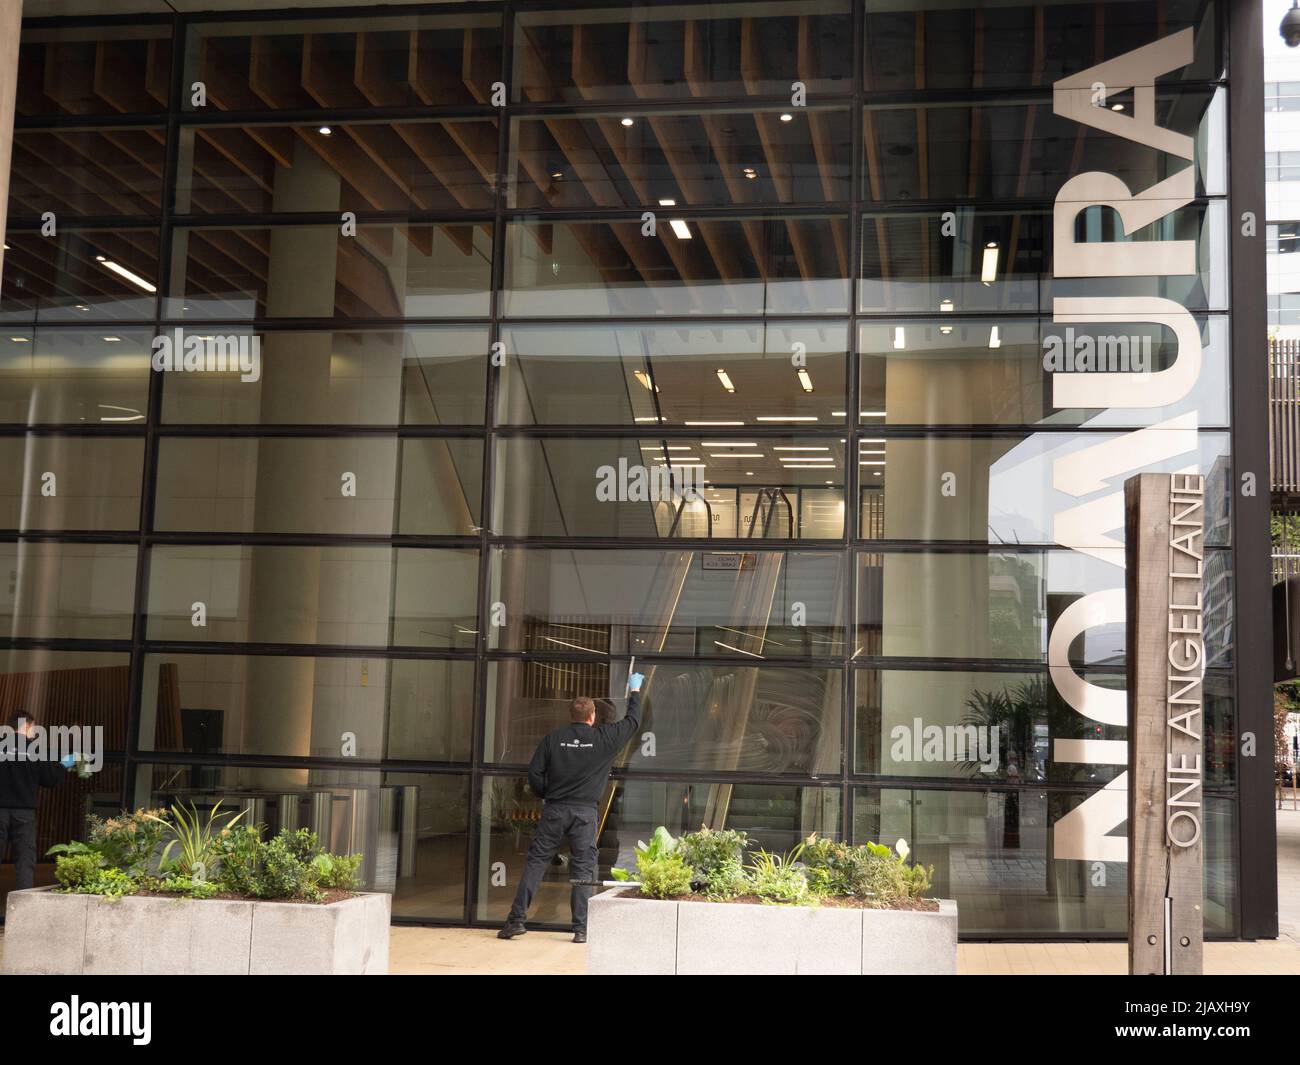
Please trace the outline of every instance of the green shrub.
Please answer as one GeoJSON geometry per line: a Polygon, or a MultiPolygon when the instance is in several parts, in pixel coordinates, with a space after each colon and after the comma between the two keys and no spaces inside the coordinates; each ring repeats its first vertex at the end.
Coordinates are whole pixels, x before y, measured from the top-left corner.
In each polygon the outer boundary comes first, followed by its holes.
{"type": "Polygon", "coordinates": [[[74,885],[67,886],[65,890],[70,893],[99,895],[113,899],[136,893],[140,886],[138,881],[121,870],[114,868],[97,868],[93,875],[74,885]]]}
{"type": "Polygon", "coordinates": [[[218,892],[218,885],[213,881],[182,875],[173,875],[159,881],[154,885],[153,889],[164,893],[181,895],[189,898],[204,899],[214,897],[218,892]]]}
{"type": "Polygon", "coordinates": [[[906,865],[906,858],[909,852],[906,843],[900,840],[894,851],[882,844],[869,842],[855,847],[842,842],[820,839],[814,835],[804,842],[803,858],[808,870],[808,881],[813,891],[822,896],[842,896],[858,898],[873,907],[892,907],[903,901],[919,899],[929,888],[933,869],[906,865]]]}
{"type": "Polygon", "coordinates": [[[747,843],[747,836],[743,831],[728,830],[714,831],[705,826],[697,832],[687,833],[678,839],[679,852],[686,863],[691,866],[697,883],[704,883],[711,875],[730,865],[740,866],[747,843]]]}
{"type": "Polygon", "coordinates": [[[262,871],[258,884],[260,897],[276,899],[296,899],[319,901],[322,895],[319,885],[320,873],[313,861],[319,850],[315,834],[306,828],[292,831],[284,829],[262,848],[262,871]]]}
{"type": "Polygon", "coordinates": [[[706,877],[702,886],[704,893],[711,899],[724,901],[753,891],[753,884],[739,860],[723,864],[710,872],[706,877]]]}
{"type": "Polygon", "coordinates": [[[56,858],[55,875],[59,883],[64,889],[73,890],[94,879],[101,869],[99,857],[90,853],[61,855],[56,858]]]}
{"type": "Polygon", "coordinates": [[[691,892],[692,869],[676,853],[655,858],[644,852],[637,857],[638,875],[642,893],[650,897],[662,899],[682,896],[691,892]]]}
{"type": "Polygon", "coordinates": [[[139,810],[132,813],[123,813],[117,817],[103,820],[92,816],[88,820],[89,828],[87,846],[100,856],[106,867],[116,869],[134,878],[151,873],[156,853],[169,826],[167,812],[162,810],[139,810]]]}
{"type": "Polygon", "coordinates": [[[234,894],[256,897],[261,895],[260,865],[262,844],[260,826],[240,825],[225,828],[218,832],[213,842],[213,856],[217,862],[216,881],[220,890],[234,894]]]}
{"type": "Polygon", "coordinates": [[[794,903],[804,901],[809,895],[808,884],[803,868],[798,863],[803,848],[802,845],[789,854],[780,856],[760,849],[749,868],[750,880],[753,892],[765,901],[780,903],[794,903]]]}
{"type": "Polygon", "coordinates": [[[357,872],[363,857],[360,853],[341,857],[322,851],[312,859],[317,872],[320,888],[347,890],[357,886],[357,872]]]}

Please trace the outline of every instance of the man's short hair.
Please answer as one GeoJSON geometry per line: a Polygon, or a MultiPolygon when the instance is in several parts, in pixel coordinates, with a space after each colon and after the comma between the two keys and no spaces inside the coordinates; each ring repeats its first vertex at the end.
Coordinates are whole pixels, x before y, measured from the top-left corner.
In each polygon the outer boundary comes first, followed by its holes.
{"type": "Polygon", "coordinates": [[[36,717],[30,710],[15,710],[10,713],[8,721],[9,727],[17,731],[22,721],[25,720],[36,725],[36,717]]]}
{"type": "Polygon", "coordinates": [[[588,696],[579,696],[572,701],[570,709],[571,722],[587,722],[595,713],[595,702],[588,696]]]}

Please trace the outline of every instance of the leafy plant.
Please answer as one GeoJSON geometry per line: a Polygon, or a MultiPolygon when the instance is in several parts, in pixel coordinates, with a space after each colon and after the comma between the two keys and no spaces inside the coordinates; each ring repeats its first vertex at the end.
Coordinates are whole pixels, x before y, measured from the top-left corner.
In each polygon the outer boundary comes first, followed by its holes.
{"type": "Polygon", "coordinates": [[[214,881],[183,875],[173,875],[163,879],[156,884],[155,890],[165,893],[181,895],[187,897],[201,899],[214,897],[218,892],[218,886],[214,881]]]}
{"type": "Polygon", "coordinates": [[[293,831],[282,829],[278,835],[264,845],[262,852],[263,872],[258,882],[259,896],[267,898],[300,899],[318,902],[322,895],[320,888],[320,873],[313,860],[320,851],[315,833],[305,829],[293,831]]]}
{"type": "Polygon", "coordinates": [[[798,864],[804,847],[803,843],[788,854],[782,855],[760,850],[749,867],[749,871],[753,892],[765,901],[791,903],[803,901],[808,894],[808,883],[803,867],[798,864]]]}
{"type": "Polygon", "coordinates": [[[677,854],[670,854],[660,857],[653,857],[647,852],[642,852],[637,857],[638,873],[641,892],[650,897],[659,899],[682,896],[690,893],[692,870],[677,854]]]}
{"type": "Polygon", "coordinates": [[[900,839],[893,850],[884,844],[869,842],[855,846],[841,842],[819,839],[814,834],[805,841],[803,856],[808,869],[809,884],[816,893],[825,896],[855,897],[872,907],[891,907],[903,901],[918,899],[929,889],[933,868],[909,867],[905,861],[910,852],[906,841],[900,839]]]}
{"type": "Polygon", "coordinates": [[[356,886],[358,880],[357,873],[363,856],[359,854],[340,856],[321,851],[314,856],[312,863],[316,870],[320,887],[327,889],[336,889],[347,890],[356,886]]]}
{"type": "Polygon", "coordinates": [[[705,877],[702,887],[707,897],[713,900],[725,901],[750,892],[754,889],[747,873],[739,861],[725,863],[712,871],[705,877]]]}
{"type": "Polygon", "coordinates": [[[245,812],[223,811],[219,800],[209,812],[206,822],[201,821],[197,806],[172,805],[170,821],[155,814],[145,814],[152,820],[162,825],[165,831],[170,831],[174,836],[164,847],[159,865],[163,873],[173,873],[194,880],[204,880],[208,878],[214,854],[215,840],[221,829],[232,826],[242,818],[245,812]],[[177,857],[171,858],[174,850],[177,857]]]}
{"type": "Polygon", "coordinates": [[[55,869],[56,879],[63,888],[73,890],[94,879],[98,874],[101,868],[98,856],[92,853],[81,853],[77,854],[61,854],[56,858],[55,869]]]}
{"type": "MultiPolygon", "coordinates": [[[[138,880],[119,869],[97,867],[92,874],[74,883],[70,882],[64,885],[64,890],[70,893],[98,895],[113,899],[136,893],[140,886],[138,880]]],[[[58,859],[63,862],[78,860],[86,856],[74,856],[58,859]]],[[[65,876],[72,877],[81,873],[65,869],[65,876]]],[[[58,874],[58,865],[56,861],[56,878],[58,874]]]]}
{"type": "Polygon", "coordinates": [[[213,841],[213,855],[217,863],[217,881],[220,889],[234,894],[258,897],[261,892],[260,868],[262,845],[262,827],[246,825],[227,826],[219,831],[213,841]]]}
{"type": "Polygon", "coordinates": [[[167,830],[166,812],[161,810],[139,810],[108,819],[88,818],[88,847],[100,855],[106,868],[118,869],[131,877],[140,877],[150,872],[159,846],[167,830]]]}
{"type": "Polygon", "coordinates": [[[691,866],[697,879],[702,882],[711,874],[729,865],[740,865],[748,842],[746,832],[733,830],[711,830],[704,825],[699,831],[684,834],[678,841],[678,847],[684,861],[691,866]]]}

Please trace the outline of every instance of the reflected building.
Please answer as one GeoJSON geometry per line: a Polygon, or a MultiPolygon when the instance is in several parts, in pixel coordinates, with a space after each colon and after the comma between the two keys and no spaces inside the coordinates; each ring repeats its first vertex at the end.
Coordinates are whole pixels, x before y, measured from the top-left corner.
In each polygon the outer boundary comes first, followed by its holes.
{"type": "MultiPolygon", "coordinates": [[[[35,699],[47,718],[105,724],[112,757],[102,776],[51,796],[44,844],[74,833],[84,811],[222,800],[270,827],[313,827],[334,849],[364,852],[367,885],[393,892],[399,921],[493,924],[504,920],[540,806],[522,771],[536,744],[581,694],[619,718],[632,668],[647,674],[645,729],[617,765],[600,810],[603,872],[659,826],[743,828],[757,845],[786,851],[809,834],[908,844],[961,909],[963,936],[1122,937],[1126,926],[1122,753],[1125,653],[1122,480],[1140,471],[1207,474],[1206,933],[1219,938],[1268,934],[1268,905],[1249,885],[1273,868],[1270,844],[1241,829],[1262,794],[1236,737],[1261,728],[1252,654],[1232,639],[1249,583],[1233,577],[1254,511],[1233,493],[1235,463],[1257,463],[1265,377],[1243,352],[1255,326],[1233,310],[1255,253],[1233,236],[1255,193],[1226,148],[1249,155],[1254,128],[1233,125],[1237,86],[1262,84],[1259,42],[1242,39],[1249,15],[1223,0],[650,2],[618,6],[515,2],[156,15],[28,1],[22,31],[0,308],[0,539],[5,708],[35,699]],[[158,337],[183,356],[159,368],[158,337]],[[1063,757],[1090,740],[1095,762],[1063,757]]],[[[537,920],[567,925],[567,868],[557,865],[538,895],[537,920]]]]}

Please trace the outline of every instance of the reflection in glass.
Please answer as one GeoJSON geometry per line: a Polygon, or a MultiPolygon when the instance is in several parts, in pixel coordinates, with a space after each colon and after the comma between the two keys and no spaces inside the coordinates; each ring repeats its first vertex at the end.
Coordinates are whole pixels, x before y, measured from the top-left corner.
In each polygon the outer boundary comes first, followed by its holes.
{"type": "Polygon", "coordinates": [[[484,416],[488,338],[485,328],[449,326],[411,327],[402,330],[258,331],[262,373],[257,381],[243,381],[238,374],[195,371],[168,375],[163,383],[163,420],[173,423],[328,425],[481,424],[484,416]]]}
{"type": "MultiPolygon", "coordinates": [[[[763,666],[715,666],[664,662],[645,666],[643,731],[654,734],[653,749],[633,742],[618,765],[634,772],[672,771],[778,773],[814,776],[839,773],[841,674],[839,669],[799,669],[763,666]]],[[[613,677],[626,678],[626,670],[604,662],[511,660],[490,663],[488,684],[491,695],[485,757],[496,763],[526,765],[546,733],[568,722],[569,702],[583,694],[597,700],[598,724],[619,720],[625,712],[624,690],[613,677]]]]}
{"type": "Polygon", "coordinates": [[[9,219],[38,219],[49,210],[60,216],[158,215],[161,211],[166,138],[165,127],[116,127],[101,130],[66,128],[16,131],[13,138],[13,161],[9,189],[9,219]]]}
{"type": "Polygon", "coordinates": [[[113,115],[125,113],[157,113],[166,110],[171,86],[172,28],[165,23],[112,26],[64,25],[37,28],[25,26],[20,41],[16,113],[23,116],[68,115],[113,115]]]}
{"type": "Polygon", "coordinates": [[[20,541],[0,544],[0,571],[9,573],[8,583],[0,583],[0,627],[17,637],[45,638],[130,639],[132,623],[136,558],[135,545],[20,541]]]}
{"type": "Polygon", "coordinates": [[[81,531],[133,530],[139,526],[144,440],[138,437],[132,439],[79,436],[0,436],[0,528],[15,530],[58,530],[81,531]]]}
{"type": "Polygon", "coordinates": [[[159,445],[155,526],[168,531],[287,533],[470,535],[479,523],[483,446],[480,440],[452,438],[334,437],[165,437],[159,445]]]}
{"type": "MultiPolygon", "coordinates": [[[[851,145],[848,112],[823,108],[786,108],[736,113],[712,111],[662,111],[634,116],[627,124],[621,111],[580,117],[520,118],[512,126],[518,161],[510,205],[521,208],[659,207],[658,215],[671,216],[671,208],[843,201],[848,198],[851,145]]],[[[835,238],[842,241],[845,233],[837,228],[835,238]]]]}
{"type": "Polygon", "coordinates": [[[0,336],[0,422],[11,424],[90,423],[126,427],[143,423],[148,403],[152,332],[129,329],[100,330],[46,328],[10,330],[0,336]]]}
{"type": "Polygon", "coordinates": [[[142,766],[137,775],[133,806],[148,808],[194,805],[204,819],[215,806],[246,811],[244,822],[261,827],[264,840],[283,830],[310,829],[322,846],[335,854],[362,854],[358,874],[361,890],[395,893],[394,912],[437,918],[460,917],[464,911],[465,838],[468,827],[468,778],[462,774],[383,773],[367,769],[228,767],[181,764],[142,766]]]}
{"type": "Polygon", "coordinates": [[[148,597],[148,637],[155,640],[357,646],[473,647],[476,630],[477,551],[460,549],[394,549],[389,547],[227,546],[164,545],[153,548],[148,597]]]}
{"type": "Polygon", "coordinates": [[[508,224],[505,305],[507,314],[528,317],[619,315],[677,315],[845,313],[848,306],[848,266],[844,216],[803,216],[784,218],[692,218],[657,226],[652,237],[642,234],[642,220],[553,222],[521,221],[508,224]]]}
{"type": "Polygon", "coordinates": [[[1206,543],[1222,546],[1227,538],[1231,475],[1228,434],[1169,427],[1128,434],[1045,431],[1027,435],[860,438],[860,535],[867,539],[977,541],[1022,544],[1053,544],[1068,534],[1070,545],[1122,566],[1124,536],[1122,508],[1074,526],[1062,518],[1080,504],[1060,475],[1061,464],[1072,470],[1087,466],[1089,478],[1106,479],[1113,466],[1116,477],[1130,470],[1170,473],[1195,468],[1206,475],[1206,543]],[[954,475],[957,492],[945,491],[945,477],[954,475]]]}
{"type": "MultiPolygon", "coordinates": [[[[501,78],[501,14],[473,11],[448,15],[351,18],[320,18],[220,23],[196,22],[190,26],[186,49],[184,85],[203,80],[208,89],[205,107],[225,111],[396,106],[463,106],[488,103],[494,82],[501,78]]],[[[193,101],[185,94],[184,106],[193,108],[193,101]]]]}
{"type": "MultiPolygon", "coordinates": [[[[1148,322],[1084,321],[1057,325],[1048,319],[994,321],[951,316],[951,301],[940,303],[938,319],[867,321],[859,325],[861,403],[858,417],[864,425],[1078,425],[1117,427],[1148,425],[1195,410],[1200,428],[1229,424],[1228,323],[1223,317],[1200,316],[1201,368],[1188,395],[1158,407],[1119,406],[1098,408],[1064,407],[1066,391],[1080,376],[1103,382],[1116,373],[1155,373],[1175,365],[1180,352],[1172,318],[1148,322]]],[[[1133,389],[1117,382],[1115,394],[1131,404],[1133,389]]]]}
{"type": "Polygon", "coordinates": [[[1016,88],[1046,85],[1091,66],[1099,56],[1117,56],[1188,27],[1196,31],[1193,62],[1169,75],[1170,80],[1203,81],[1221,77],[1224,68],[1217,16],[1221,5],[1203,0],[1173,0],[1160,4],[1119,0],[1050,3],[1010,2],[991,7],[978,0],[931,0],[903,4],[870,1],[867,6],[864,88],[875,91],[1016,88]],[[1088,48],[1043,48],[1043,41],[1089,41],[1088,48]]]}
{"type": "Polygon", "coordinates": [[[470,753],[474,676],[473,661],[335,657],[153,654],[145,660],[140,745],[142,750],[174,751],[198,756],[237,754],[265,756],[338,758],[345,756],[341,737],[347,737],[347,756],[367,760],[389,758],[428,761],[467,761],[470,753]]]}
{"type": "MultiPolygon", "coordinates": [[[[835,787],[637,780],[612,780],[598,809],[599,824],[598,877],[607,878],[612,867],[634,869],[636,840],[646,840],[660,824],[674,836],[706,826],[746,831],[752,848],[787,853],[812,832],[826,838],[840,838],[840,789],[835,787]]],[[[504,921],[522,872],[525,856],[541,810],[541,802],[531,794],[523,777],[495,776],[485,777],[480,826],[480,870],[487,870],[498,862],[506,868],[504,885],[480,874],[476,918],[489,921],[504,921]]],[[[529,924],[569,924],[568,852],[562,850],[559,864],[552,866],[537,893],[529,924]]]]}
{"type": "MultiPolygon", "coordinates": [[[[226,319],[338,317],[342,318],[471,317],[488,313],[492,224],[411,224],[358,226],[355,237],[341,237],[338,226],[296,225],[254,229],[179,227],[174,231],[172,274],[166,313],[171,317],[226,319]]],[[[332,203],[337,199],[326,190],[321,203],[332,203]]],[[[298,202],[309,207],[311,192],[298,202]]]]}
{"type": "Polygon", "coordinates": [[[340,211],[491,210],[491,182],[495,173],[498,136],[494,119],[462,118],[433,122],[337,122],[300,125],[206,126],[182,128],[179,141],[180,160],[175,209],[178,214],[256,214],[321,209],[324,196],[340,211]]]}
{"type": "Polygon", "coordinates": [[[665,325],[570,324],[503,327],[502,337],[512,355],[500,372],[498,420],[506,424],[646,425],[691,426],[713,432],[746,425],[841,426],[845,418],[847,328],[838,322],[803,325],[768,321],[750,324],[726,322],[665,325]],[[792,359],[801,354],[804,364],[797,368],[792,359]]]}
{"type": "MultiPolygon", "coordinates": [[[[1146,190],[1189,165],[1185,160],[1055,114],[1052,97],[1045,92],[1030,99],[982,100],[979,104],[923,101],[873,106],[863,111],[865,197],[876,202],[1053,200],[1066,177],[1094,170],[1116,175],[1131,190],[1146,190]]],[[[1155,124],[1192,139],[1195,148],[1193,193],[1200,196],[1226,194],[1226,92],[1221,89],[1159,94],[1155,103],[1155,124]]]]}
{"type": "Polygon", "coordinates": [[[843,653],[845,559],[838,553],[802,551],[619,550],[499,548],[493,551],[490,578],[494,600],[505,604],[505,624],[489,629],[490,646],[498,649],[559,652],[578,650],[600,655],[661,653],[692,656],[715,655],[754,658],[827,657],[843,653]]]}
{"type": "MultiPolygon", "coordinates": [[[[1123,936],[1127,928],[1127,862],[1104,862],[1104,879],[1096,876],[1095,863],[1055,858],[1054,823],[1097,793],[999,789],[956,791],[855,788],[853,799],[853,833],[855,841],[871,840],[891,845],[906,838],[916,863],[934,868],[933,895],[961,900],[963,936],[985,933],[1102,932],[1123,936]]],[[[1236,918],[1236,873],[1232,849],[1234,807],[1228,800],[1207,797],[1205,826],[1206,934],[1233,934],[1236,918]]]]}
{"type": "Polygon", "coordinates": [[[588,536],[646,538],[840,539],[844,528],[843,448],[836,439],[781,437],[742,441],[714,436],[707,438],[498,438],[494,531],[513,536],[588,536]]]}
{"type": "MultiPolygon", "coordinates": [[[[857,556],[857,655],[964,659],[968,658],[1046,661],[1049,634],[1066,608],[1093,593],[1117,590],[1122,598],[1124,575],[1122,567],[1085,551],[1041,550],[901,551],[862,553],[857,556]]],[[[1070,645],[1069,661],[1083,665],[1123,666],[1126,650],[1124,625],[1098,606],[1096,619],[1070,645]]],[[[1208,666],[1229,666],[1232,605],[1228,581],[1207,577],[1203,622],[1208,666]]],[[[1214,549],[1207,556],[1207,575],[1227,564],[1228,552],[1214,549]]]]}
{"type": "Polygon", "coordinates": [[[803,79],[810,97],[845,92],[850,88],[852,20],[845,0],[815,0],[804,3],[773,3],[758,8],[740,3],[688,4],[646,8],[630,7],[569,11],[525,10],[515,19],[514,72],[515,100],[526,102],[734,97],[745,95],[789,95],[791,81],[803,79]]]}
{"type": "Polygon", "coordinates": [[[58,236],[44,237],[38,232],[16,232],[11,228],[5,236],[4,272],[0,289],[0,321],[57,321],[66,323],[78,319],[124,321],[154,318],[158,277],[158,236],[155,230],[58,231],[58,236]]]}

